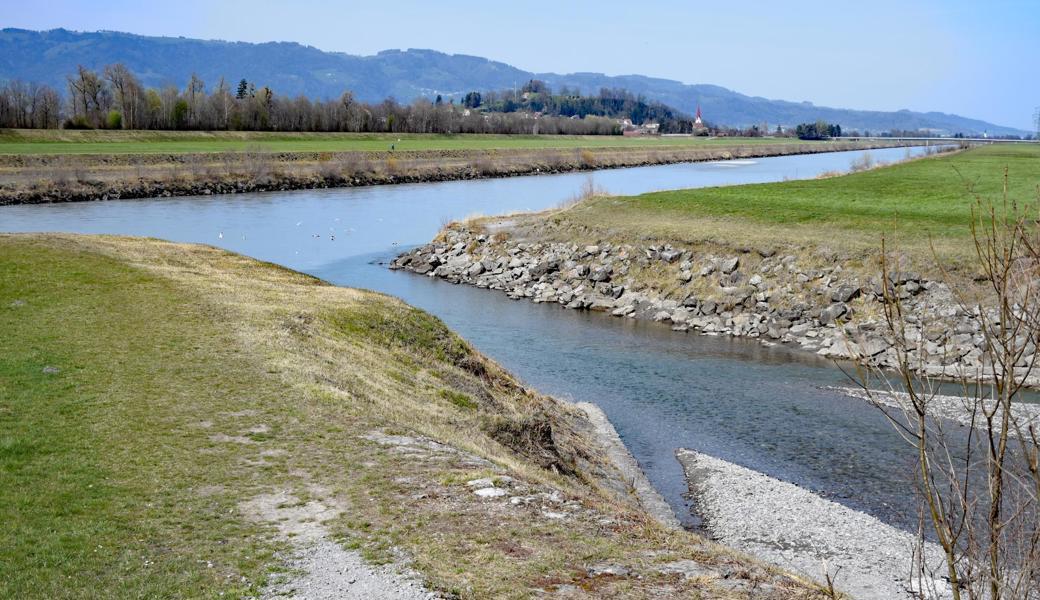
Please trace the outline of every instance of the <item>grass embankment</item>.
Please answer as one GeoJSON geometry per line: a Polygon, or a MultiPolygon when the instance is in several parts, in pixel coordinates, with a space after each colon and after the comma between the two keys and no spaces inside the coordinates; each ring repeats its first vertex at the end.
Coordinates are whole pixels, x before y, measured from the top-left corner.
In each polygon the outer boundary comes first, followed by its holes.
{"type": "Polygon", "coordinates": [[[697,161],[857,149],[893,143],[844,141],[810,143],[787,139],[628,138],[617,136],[395,135],[369,134],[234,132],[182,132],[17,130],[0,132],[0,204],[10,204],[337,187],[456,180],[697,161]]]}
{"type": "Polygon", "coordinates": [[[694,243],[710,242],[726,246],[768,246],[821,247],[853,255],[877,249],[884,234],[893,247],[925,260],[931,258],[930,243],[934,243],[940,256],[955,263],[971,256],[973,249],[969,224],[977,198],[1001,204],[1005,167],[1008,173],[1009,198],[1028,210],[1035,210],[1040,179],[1040,145],[990,145],[952,154],[925,158],[866,171],[824,179],[660,192],[631,197],[603,197],[590,199],[551,216],[561,224],[590,228],[596,233],[626,239],[655,239],[694,243]]]}
{"type": "MultiPolygon", "coordinates": [[[[327,526],[334,538],[376,561],[391,560],[401,549],[432,588],[461,597],[523,597],[564,584],[577,584],[594,595],[729,597],[709,576],[689,580],[651,570],[653,564],[686,558],[745,574],[765,571],[686,533],[665,530],[597,484],[614,471],[601,461],[574,408],[528,391],[428,315],[382,295],[326,285],[315,279],[211,248],[136,239],[37,235],[0,236],[0,537],[0,597],[27,598],[256,596],[289,543],[245,508],[257,496],[287,491],[302,504],[316,498],[345,507],[327,526]],[[476,498],[465,481],[506,472],[536,489],[556,489],[583,507],[564,519],[543,519],[537,508],[476,498]],[[372,431],[426,435],[493,461],[483,468],[459,455],[424,456],[368,441],[372,431]],[[636,568],[641,577],[588,577],[586,565],[605,560],[636,568]]],[[[785,578],[777,597],[808,595],[807,587],[785,578]]]]}
{"type": "Polygon", "coordinates": [[[0,130],[0,154],[158,154],[209,153],[258,149],[269,152],[291,153],[312,152],[385,152],[393,144],[396,151],[618,148],[709,147],[734,144],[759,145],[810,143],[784,138],[747,138],[583,136],[553,135],[494,135],[472,134],[449,135],[427,134],[370,134],[313,132],[297,133],[267,132],[236,132],[65,130],[0,130]]]}

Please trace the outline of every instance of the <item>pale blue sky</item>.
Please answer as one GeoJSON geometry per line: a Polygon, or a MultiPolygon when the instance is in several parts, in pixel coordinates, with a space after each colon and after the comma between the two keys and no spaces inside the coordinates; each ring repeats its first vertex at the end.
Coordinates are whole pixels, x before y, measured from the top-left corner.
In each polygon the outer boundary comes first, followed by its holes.
{"type": "Polygon", "coordinates": [[[181,0],[152,3],[139,0],[25,2],[21,0],[0,0],[0,26],[39,29],[116,30],[144,34],[249,41],[294,41],[333,51],[367,55],[388,48],[425,48],[483,56],[534,71],[595,71],[614,75],[635,73],[724,86],[747,94],[842,107],[884,110],[910,109],[953,112],[1031,131],[1034,110],[1040,103],[1040,0],[938,1],[789,1],[685,2],[677,0],[517,2],[462,2],[447,0],[361,2],[241,0],[181,0]]]}

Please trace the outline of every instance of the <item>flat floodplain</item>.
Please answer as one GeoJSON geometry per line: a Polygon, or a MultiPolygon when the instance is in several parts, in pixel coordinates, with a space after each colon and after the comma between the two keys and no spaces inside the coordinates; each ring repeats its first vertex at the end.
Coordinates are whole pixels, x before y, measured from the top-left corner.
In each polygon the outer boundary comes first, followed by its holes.
{"type": "Polygon", "coordinates": [[[525,149],[623,148],[678,148],[727,146],[735,144],[756,145],[811,143],[787,138],[630,137],[614,136],[519,135],[469,134],[464,135],[408,134],[241,132],[62,130],[0,130],[0,154],[171,154],[240,151],[256,148],[271,152],[319,152],[388,151],[393,144],[395,151],[525,149]]]}
{"type": "Polygon", "coordinates": [[[1025,210],[1035,210],[1037,199],[1036,181],[1040,178],[1040,146],[1020,144],[984,146],[949,154],[923,158],[846,175],[818,179],[658,192],[629,197],[607,197],[588,200],[557,216],[561,219],[632,237],[725,241],[730,238],[759,243],[782,241],[832,245],[835,249],[878,247],[883,234],[901,247],[927,252],[932,242],[940,252],[956,255],[971,251],[970,224],[977,201],[1003,203],[1004,173],[1007,169],[1008,199],[1025,210]]]}

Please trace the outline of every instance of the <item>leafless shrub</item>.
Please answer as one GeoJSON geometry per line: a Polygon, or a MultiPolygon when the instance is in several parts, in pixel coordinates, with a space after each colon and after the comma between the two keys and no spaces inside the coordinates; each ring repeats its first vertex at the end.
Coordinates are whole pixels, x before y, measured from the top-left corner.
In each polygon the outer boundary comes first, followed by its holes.
{"type": "Polygon", "coordinates": [[[135,180],[140,181],[144,180],[144,170],[141,159],[135,156],[130,159],[130,163],[132,171],[133,171],[135,180]]]}
{"type": "Polygon", "coordinates": [[[870,152],[863,152],[861,155],[851,161],[850,166],[850,172],[861,172],[875,167],[875,160],[873,156],[870,152]]]}
{"type": "Polygon", "coordinates": [[[589,168],[596,166],[596,157],[590,150],[586,149],[581,149],[578,156],[579,164],[584,167],[589,168]]]}
{"type": "Polygon", "coordinates": [[[567,158],[562,153],[558,152],[547,152],[544,156],[543,160],[547,168],[551,170],[557,170],[564,166],[567,162],[567,158]]]}
{"type": "Polygon", "coordinates": [[[225,174],[230,177],[236,174],[242,162],[238,153],[228,151],[220,154],[220,161],[223,165],[225,174]]]}
{"type": "Polygon", "coordinates": [[[352,154],[346,154],[336,157],[335,162],[340,173],[343,178],[349,178],[357,176],[363,173],[365,169],[364,161],[359,160],[357,156],[352,154]]]}
{"type": "Polygon", "coordinates": [[[39,179],[49,181],[54,188],[62,189],[67,188],[70,182],[67,157],[59,155],[48,161],[39,179]]]}
{"type": "Polygon", "coordinates": [[[327,160],[320,160],[316,170],[318,177],[327,183],[335,183],[342,180],[348,176],[344,171],[343,166],[339,161],[333,161],[331,158],[327,160]]]}
{"type": "Polygon", "coordinates": [[[482,157],[472,161],[471,168],[476,175],[487,176],[493,175],[498,171],[491,160],[486,157],[482,157]]]}
{"type": "Polygon", "coordinates": [[[184,161],[187,171],[191,179],[195,181],[200,180],[203,174],[204,166],[204,161],[201,155],[192,153],[185,156],[184,161]]]}
{"type": "Polygon", "coordinates": [[[272,162],[269,153],[265,152],[262,147],[255,145],[250,145],[242,154],[242,165],[246,176],[252,183],[269,183],[272,175],[272,162]]]}
{"type": "MultiPolygon", "coordinates": [[[[978,268],[983,272],[986,290],[959,288],[935,256],[962,314],[974,315],[984,341],[979,368],[950,373],[959,381],[959,408],[968,420],[967,433],[945,421],[937,379],[917,376],[923,366],[922,340],[916,335],[892,286],[883,283],[886,332],[899,361],[895,381],[863,362],[856,380],[916,454],[915,484],[921,496],[923,522],[933,533],[944,560],[938,567],[926,559],[924,530],[918,537],[918,551],[913,567],[921,595],[988,600],[1040,598],[1040,514],[1036,508],[1040,492],[1040,432],[1031,412],[1012,409],[1023,397],[1025,385],[1035,369],[1040,341],[1040,221],[1008,197],[1006,169],[1003,202],[985,201],[976,195],[971,228],[978,268]],[[870,389],[873,382],[883,382],[888,389],[880,392],[870,389]],[[935,589],[944,581],[949,583],[949,590],[935,589]]],[[[883,241],[881,266],[882,282],[893,281],[883,241]]]]}
{"type": "Polygon", "coordinates": [[[604,196],[609,193],[606,189],[596,184],[593,175],[590,174],[586,177],[577,193],[572,197],[561,202],[558,207],[562,209],[568,208],[598,196],[604,196]]]}

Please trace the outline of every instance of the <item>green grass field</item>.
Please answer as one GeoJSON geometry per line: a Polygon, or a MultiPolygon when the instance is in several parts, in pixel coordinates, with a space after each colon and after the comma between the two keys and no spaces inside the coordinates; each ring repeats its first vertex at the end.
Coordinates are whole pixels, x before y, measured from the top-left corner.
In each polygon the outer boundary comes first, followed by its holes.
{"type": "Polygon", "coordinates": [[[678,138],[656,137],[588,136],[456,135],[306,133],[240,132],[81,131],[72,130],[0,130],[0,154],[118,154],[141,153],[196,153],[238,151],[254,148],[272,152],[312,152],[387,151],[392,143],[397,151],[436,150],[619,148],[710,147],[715,145],[797,143],[799,140],[763,138],[678,138]]]}
{"type": "Polygon", "coordinates": [[[660,192],[625,198],[597,198],[578,205],[560,216],[569,220],[630,235],[686,239],[737,239],[811,241],[839,246],[847,242],[877,245],[883,233],[897,236],[901,244],[926,246],[931,239],[942,245],[969,243],[971,212],[977,198],[1001,202],[1005,167],[1008,173],[1009,197],[1023,206],[1036,205],[1040,180],[1040,145],[989,145],[953,154],[936,156],[842,176],[811,180],[660,192]]]}
{"type": "Polygon", "coordinates": [[[255,471],[238,467],[244,447],[204,455],[208,432],[189,424],[215,418],[214,412],[242,410],[277,400],[279,389],[256,375],[249,360],[228,344],[228,335],[203,314],[197,300],[168,281],[83,249],[0,239],[0,422],[0,592],[0,597],[99,597],[198,597],[218,589],[234,594],[250,591],[261,581],[273,547],[256,539],[258,528],[228,514],[235,510],[236,494],[229,489],[251,489],[255,471]],[[194,491],[212,485],[214,493],[204,497],[194,491]]]}

